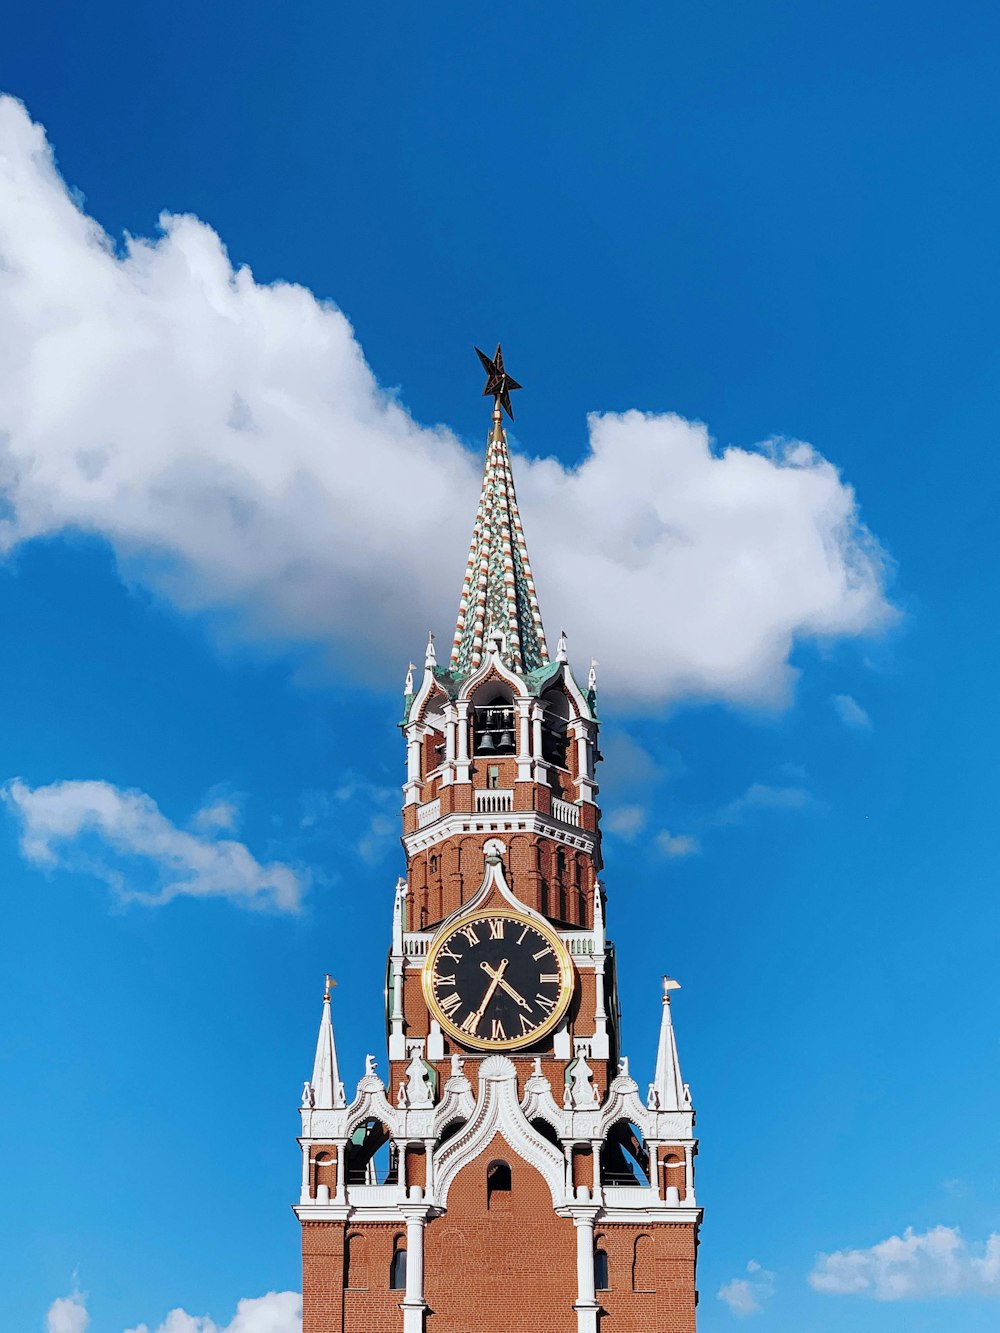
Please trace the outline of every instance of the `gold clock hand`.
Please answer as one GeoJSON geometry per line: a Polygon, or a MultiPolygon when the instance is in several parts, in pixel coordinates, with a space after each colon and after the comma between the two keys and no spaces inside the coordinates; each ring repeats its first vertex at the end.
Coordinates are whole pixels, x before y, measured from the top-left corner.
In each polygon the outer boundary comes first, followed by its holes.
{"type": "Polygon", "coordinates": [[[531,1005],[508,983],[502,979],[502,973],[508,963],[505,959],[499,973],[495,973],[488,963],[482,961],[480,965],[482,969],[495,979],[501,988],[509,994],[519,1006],[531,1012],[531,1005]]]}
{"type": "Polygon", "coordinates": [[[463,1030],[474,1035],[481,1019],[498,986],[502,984],[502,975],[506,968],[508,960],[504,960],[496,974],[484,964],[490,972],[492,979],[485,993],[478,1010],[469,1016],[462,1025],[463,1030]]]}

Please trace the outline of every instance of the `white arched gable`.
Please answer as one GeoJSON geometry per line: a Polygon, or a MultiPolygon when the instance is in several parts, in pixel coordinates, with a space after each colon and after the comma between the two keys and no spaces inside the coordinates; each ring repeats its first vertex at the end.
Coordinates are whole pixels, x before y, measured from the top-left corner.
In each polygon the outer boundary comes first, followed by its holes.
{"type": "Polygon", "coordinates": [[[458,694],[459,701],[469,701],[478,688],[484,684],[492,677],[501,680],[511,688],[515,698],[523,698],[527,697],[523,680],[503,662],[499,654],[495,652],[490,652],[478,669],[464,680],[458,694]]]}
{"type": "Polygon", "coordinates": [[[478,1158],[498,1133],[517,1156],[540,1172],[549,1186],[554,1207],[565,1203],[565,1158],[558,1149],[534,1130],[525,1118],[518,1101],[516,1068],[510,1060],[501,1056],[492,1056],[483,1061],[479,1071],[479,1094],[475,1112],[464,1128],[441,1149],[435,1160],[436,1189],[441,1206],[446,1206],[449,1187],[460,1171],[478,1158]]]}

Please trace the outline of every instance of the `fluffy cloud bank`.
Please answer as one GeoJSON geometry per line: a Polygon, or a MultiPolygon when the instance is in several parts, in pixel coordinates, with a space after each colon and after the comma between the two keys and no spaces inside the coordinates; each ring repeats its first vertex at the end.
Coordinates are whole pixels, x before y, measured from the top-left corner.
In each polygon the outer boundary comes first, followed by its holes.
{"type": "Polygon", "coordinates": [[[2,787],[2,799],[21,822],[21,854],[32,864],[44,869],[64,868],[94,874],[109,884],[122,899],[159,905],[179,896],[228,898],[243,905],[293,911],[298,908],[306,882],[301,871],[279,862],[261,864],[243,843],[221,835],[218,823],[206,827],[196,814],[193,832],[178,827],[163,815],[151,797],[139,791],[124,791],[104,781],[64,781],[32,789],[16,778],[2,787]]]}
{"type": "Polygon", "coordinates": [[[301,1297],[297,1292],[270,1292],[263,1297],[240,1299],[235,1316],[228,1325],[220,1326],[207,1316],[193,1316],[181,1309],[172,1310],[163,1322],[154,1330],[144,1323],[127,1333],[301,1333],[302,1307],[301,1297]]]}
{"type": "Polygon", "coordinates": [[[909,1227],[902,1236],[893,1236],[866,1249],[843,1250],[820,1256],[808,1279],[816,1291],[834,1295],[859,1294],[885,1301],[964,1295],[1000,1297],[1000,1234],[992,1233],[982,1245],[971,1245],[956,1228],[938,1226],[919,1234],[909,1227]]]}
{"type": "MultiPolygon", "coordinates": [[[[231,1322],[224,1326],[217,1325],[209,1316],[194,1316],[179,1308],[170,1312],[162,1323],[154,1330],[144,1322],[127,1333],[301,1333],[302,1306],[301,1297],[297,1292],[268,1292],[262,1297],[241,1299],[231,1322]]],[[[47,1333],[84,1333],[90,1322],[85,1300],[78,1292],[68,1297],[62,1297],[52,1302],[47,1315],[47,1333]]]]}
{"type": "MultiPolygon", "coordinates": [[[[157,239],[127,238],[121,250],[82,209],[58,174],[43,131],[12,98],[0,99],[0,485],[5,500],[0,549],[72,528],[100,535],[112,544],[128,576],[145,582],[185,610],[219,613],[246,635],[404,663],[433,625],[449,638],[479,485],[480,461],[446,429],[421,427],[377,382],[343,313],[298,285],[258,285],[247,268],[234,269],[217,234],[193,216],[163,216],[157,239]]],[[[861,635],[888,618],[882,553],[860,521],[853,492],[831,464],[802,442],[717,452],[704,425],[632,411],[589,417],[591,450],[574,470],[550,460],[518,462],[519,495],[549,630],[569,624],[575,649],[607,663],[604,684],[640,705],[686,695],[746,702],[780,702],[792,682],[789,654],[798,639],[861,635]]]]}

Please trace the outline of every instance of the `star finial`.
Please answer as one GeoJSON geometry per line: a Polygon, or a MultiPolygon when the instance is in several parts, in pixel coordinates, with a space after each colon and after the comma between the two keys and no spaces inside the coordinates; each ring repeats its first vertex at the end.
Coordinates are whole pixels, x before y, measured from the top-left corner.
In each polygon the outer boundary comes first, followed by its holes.
{"type": "Polygon", "coordinates": [[[501,346],[498,342],[494,358],[490,358],[476,346],[475,350],[487,375],[487,381],[483,391],[483,396],[493,396],[497,403],[503,407],[509,417],[513,420],[513,414],[508,393],[523,387],[505,372],[501,346]]]}

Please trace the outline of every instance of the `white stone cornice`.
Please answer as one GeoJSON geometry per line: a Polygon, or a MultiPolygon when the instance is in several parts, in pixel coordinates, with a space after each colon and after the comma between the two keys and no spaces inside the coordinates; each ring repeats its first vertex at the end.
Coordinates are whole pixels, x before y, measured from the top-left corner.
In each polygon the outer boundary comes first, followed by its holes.
{"type": "Polygon", "coordinates": [[[593,855],[597,846],[597,833],[572,825],[565,825],[550,816],[537,811],[527,810],[506,812],[499,814],[468,812],[446,814],[426,827],[403,836],[403,843],[408,859],[447,839],[466,834],[485,833],[508,836],[525,833],[541,836],[593,855]]]}

